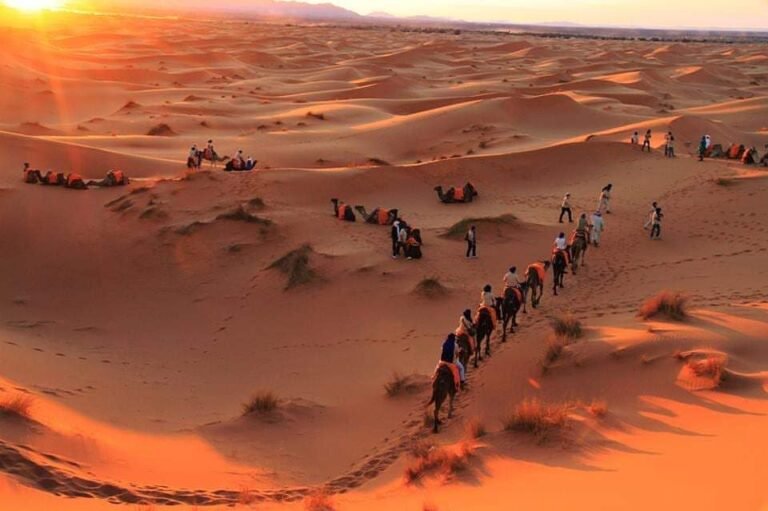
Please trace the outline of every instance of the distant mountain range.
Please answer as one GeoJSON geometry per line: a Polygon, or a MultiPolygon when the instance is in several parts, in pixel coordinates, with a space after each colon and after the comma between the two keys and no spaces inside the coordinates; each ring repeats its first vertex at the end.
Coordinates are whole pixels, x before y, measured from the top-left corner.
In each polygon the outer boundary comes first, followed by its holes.
{"type": "Polygon", "coordinates": [[[206,0],[162,0],[152,3],[137,2],[133,0],[75,0],[69,3],[76,8],[81,1],[83,10],[100,10],[111,12],[169,12],[180,11],[184,12],[195,11],[202,13],[226,13],[230,14],[237,13],[250,17],[299,19],[304,20],[346,20],[365,19],[362,15],[350,10],[328,3],[314,4],[298,1],[264,0],[227,0],[219,2],[206,0]]]}

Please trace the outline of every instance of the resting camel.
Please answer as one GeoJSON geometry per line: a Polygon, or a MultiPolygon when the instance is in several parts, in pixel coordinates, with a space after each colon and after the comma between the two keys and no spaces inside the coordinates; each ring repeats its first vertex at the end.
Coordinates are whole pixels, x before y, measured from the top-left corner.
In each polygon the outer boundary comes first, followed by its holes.
{"type": "Polygon", "coordinates": [[[567,255],[564,251],[558,250],[553,253],[551,258],[553,271],[553,292],[556,297],[558,295],[557,288],[564,288],[564,276],[567,272],[568,263],[567,260],[567,255]]]}
{"type": "Polygon", "coordinates": [[[238,172],[249,171],[253,170],[258,162],[257,160],[252,160],[244,162],[240,162],[235,160],[230,159],[225,165],[224,170],[228,172],[238,172]]]}
{"type": "Polygon", "coordinates": [[[60,186],[65,184],[66,180],[64,174],[55,172],[48,170],[39,183],[50,186],[60,186]]]}
{"type": "Polygon", "coordinates": [[[525,272],[526,284],[531,296],[531,304],[533,308],[537,308],[543,295],[544,281],[546,273],[551,263],[547,260],[530,264],[525,272]]]}
{"type": "Polygon", "coordinates": [[[369,214],[364,206],[361,205],[357,205],[353,208],[360,213],[366,223],[378,225],[392,225],[398,216],[398,209],[392,209],[376,208],[369,214]]]}
{"type": "Polygon", "coordinates": [[[477,311],[474,320],[476,327],[477,351],[476,349],[475,368],[478,364],[478,359],[482,361],[482,353],[481,355],[483,339],[485,342],[485,356],[491,356],[490,345],[490,341],[494,328],[492,317],[490,311],[485,307],[480,307],[477,311]]]}
{"type": "Polygon", "coordinates": [[[760,163],[761,165],[762,163],[762,166],[768,167],[768,152],[761,158],[760,163]]]}
{"type": "Polygon", "coordinates": [[[588,237],[588,233],[584,231],[575,231],[572,236],[571,243],[569,247],[571,255],[571,262],[572,270],[575,276],[579,266],[585,266],[585,255],[589,245],[588,237]]]}
{"type": "Polygon", "coordinates": [[[31,169],[29,163],[24,163],[23,173],[24,175],[24,182],[28,184],[37,184],[38,182],[42,182],[43,178],[41,171],[37,169],[31,169]]]}
{"type": "Polygon", "coordinates": [[[478,196],[478,192],[472,184],[468,182],[463,188],[459,188],[453,187],[444,192],[442,186],[437,186],[433,189],[437,192],[440,201],[446,204],[453,203],[467,203],[472,202],[475,197],[478,196]]]}
{"type": "Polygon", "coordinates": [[[88,186],[80,175],[75,173],[67,174],[66,179],[64,185],[67,188],[79,190],[87,190],[88,186]]]}
{"type": "Polygon", "coordinates": [[[514,334],[514,327],[518,325],[516,317],[521,307],[525,306],[527,287],[527,283],[521,285],[520,288],[507,288],[505,291],[505,296],[497,298],[497,303],[500,303],[500,316],[502,323],[502,342],[506,342],[507,330],[509,324],[509,332],[514,334]]]}
{"type": "Polygon", "coordinates": [[[103,180],[91,180],[87,182],[87,186],[111,187],[118,186],[123,186],[129,184],[130,180],[123,172],[119,170],[115,171],[110,169],[103,180]]]}
{"type": "Polygon", "coordinates": [[[334,214],[338,219],[346,221],[355,222],[356,220],[352,207],[348,205],[336,198],[332,198],[331,201],[333,205],[334,210],[334,214]]]}
{"type": "Polygon", "coordinates": [[[434,415],[433,432],[437,433],[440,422],[439,417],[440,408],[447,398],[449,399],[449,405],[448,418],[452,417],[454,400],[457,390],[452,371],[447,365],[440,365],[437,370],[432,385],[432,394],[431,399],[427,405],[434,403],[434,415]]]}

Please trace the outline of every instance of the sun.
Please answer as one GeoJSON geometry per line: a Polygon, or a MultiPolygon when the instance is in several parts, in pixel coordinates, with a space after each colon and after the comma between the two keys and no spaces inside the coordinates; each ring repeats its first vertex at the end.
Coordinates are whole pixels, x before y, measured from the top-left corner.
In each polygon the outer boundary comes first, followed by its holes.
{"type": "Polygon", "coordinates": [[[1,0],[8,6],[20,10],[30,12],[48,9],[49,10],[56,9],[62,6],[65,0],[1,0]]]}

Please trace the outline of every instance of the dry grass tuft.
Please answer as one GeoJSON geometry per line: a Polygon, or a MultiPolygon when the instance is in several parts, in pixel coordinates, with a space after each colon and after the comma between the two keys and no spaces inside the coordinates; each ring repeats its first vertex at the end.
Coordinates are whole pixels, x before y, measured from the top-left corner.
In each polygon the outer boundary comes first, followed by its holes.
{"type": "Polygon", "coordinates": [[[565,347],[568,344],[567,339],[560,337],[555,337],[548,340],[542,363],[543,367],[547,368],[560,358],[565,347]]]}
{"type": "Polygon", "coordinates": [[[556,336],[560,338],[571,339],[577,339],[583,337],[583,330],[581,322],[571,314],[566,314],[568,315],[554,317],[550,322],[556,336]]]}
{"type": "Polygon", "coordinates": [[[478,439],[483,437],[487,435],[487,430],[484,423],[483,423],[477,418],[472,418],[466,422],[465,427],[465,436],[470,439],[478,439]]]}
{"type": "Polygon", "coordinates": [[[0,417],[5,417],[27,419],[31,419],[31,409],[34,403],[33,397],[25,394],[18,394],[0,401],[0,417]]]}
{"type": "Polygon", "coordinates": [[[502,226],[514,224],[518,219],[512,214],[500,215],[502,216],[492,217],[466,218],[454,224],[440,236],[443,237],[457,239],[463,237],[472,225],[476,225],[479,228],[484,225],[489,225],[502,226]]]}
{"type": "Polygon", "coordinates": [[[267,269],[277,269],[288,276],[288,281],[285,289],[291,289],[298,286],[308,284],[320,280],[320,276],[310,267],[309,260],[309,256],[313,251],[310,245],[306,244],[286,254],[271,264],[267,269]]]}
{"type": "Polygon", "coordinates": [[[569,412],[573,407],[573,403],[546,404],[537,399],[526,399],[515,407],[513,411],[505,421],[504,426],[506,430],[531,434],[536,436],[541,443],[552,435],[565,429],[569,424],[569,412]]]}
{"type": "Polygon", "coordinates": [[[693,374],[699,377],[711,379],[714,387],[718,387],[725,379],[725,370],[727,363],[727,357],[714,355],[709,355],[702,359],[696,360],[688,360],[687,365],[693,374]]]}
{"type": "Polygon", "coordinates": [[[606,400],[599,400],[595,399],[586,407],[590,414],[594,416],[599,418],[603,417],[607,414],[608,408],[606,400]]]}
{"type": "Polygon", "coordinates": [[[252,396],[249,401],[243,404],[243,415],[265,415],[273,412],[279,407],[279,400],[273,392],[269,391],[259,391],[252,396]]]}
{"type": "Polygon", "coordinates": [[[683,321],[687,316],[687,306],[688,298],[679,292],[663,291],[662,292],[648,299],[641,305],[638,316],[645,320],[658,316],[663,316],[675,321],[683,321]]]}
{"type": "Polygon", "coordinates": [[[304,506],[307,511],[334,511],[335,507],[334,503],[329,493],[325,490],[320,489],[307,496],[304,501],[304,506]]]}
{"type": "Polygon", "coordinates": [[[433,445],[429,448],[418,450],[412,450],[410,454],[412,459],[404,473],[406,483],[411,484],[428,475],[438,474],[449,480],[469,469],[470,461],[474,453],[474,446],[468,442],[463,442],[456,447],[438,447],[433,445]]]}
{"type": "Polygon", "coordinates": [[[432,299],[440,298],[449,295],[449,289],[441,283],[437,277],[428,277],[421,280],[415,287],[413,293],[422,297],[432,299]]]}
{"type": "Polygon", "coordinates": [[[386,383],[384,385],[385,390],[388,397],[396,397],[415,393],[421,390],[423,386],[414,375],[403,375],[397,372],[394,372],[390,380],[386,383]]]}

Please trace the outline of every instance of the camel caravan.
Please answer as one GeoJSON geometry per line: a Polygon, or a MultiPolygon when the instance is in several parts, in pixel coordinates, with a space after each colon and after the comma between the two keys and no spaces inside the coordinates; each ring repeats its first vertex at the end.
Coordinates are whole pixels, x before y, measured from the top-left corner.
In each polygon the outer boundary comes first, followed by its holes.
{"type": "Polygon", "coordinates": [[[206,147],[200,150],[196,143],[191,147],[187,159],[187,168],[193,170],[199,170],[202,166],[203,161],[209,162],[211,166],[215,168],[219,163],[224,163],[224,171],[229,172],[246,172],[254,170],[258,161],[249,156],[245,158],[242,149],[238,149],[236,153],[231,157],[219,155],[214,146],[213,140],[208,140],[206,147]]]}
{"type": "MultiPolygon", "coordinates": [[[[704,148],[702,154],[702,158],[716,158],[740,161],[743,165],[761,165],[768,168],[768,151],[761,157],[755,146],[748,147],[743,144],[737,144],[735,143],[730,145],[726,151],[721,144],[712,144],[704,148]]],[[[768,150],[768,145],[765,146],[768,150]]]]}
{"type": "Polygon", "coordinates": [[[79,190],[86,190],[90,187],[106,187],[123,186],[129,184],[129,179],[122,170],[109,170],[104,179],[85,181],[82,176],[76,173],[62,173],[49,170],[44,174],[40,169],[33,169],[29,163],[24,163],[23,170],[23,179],[26,184],[40,184],[46,186],[59,186],[70,189],[79,190]]]}

